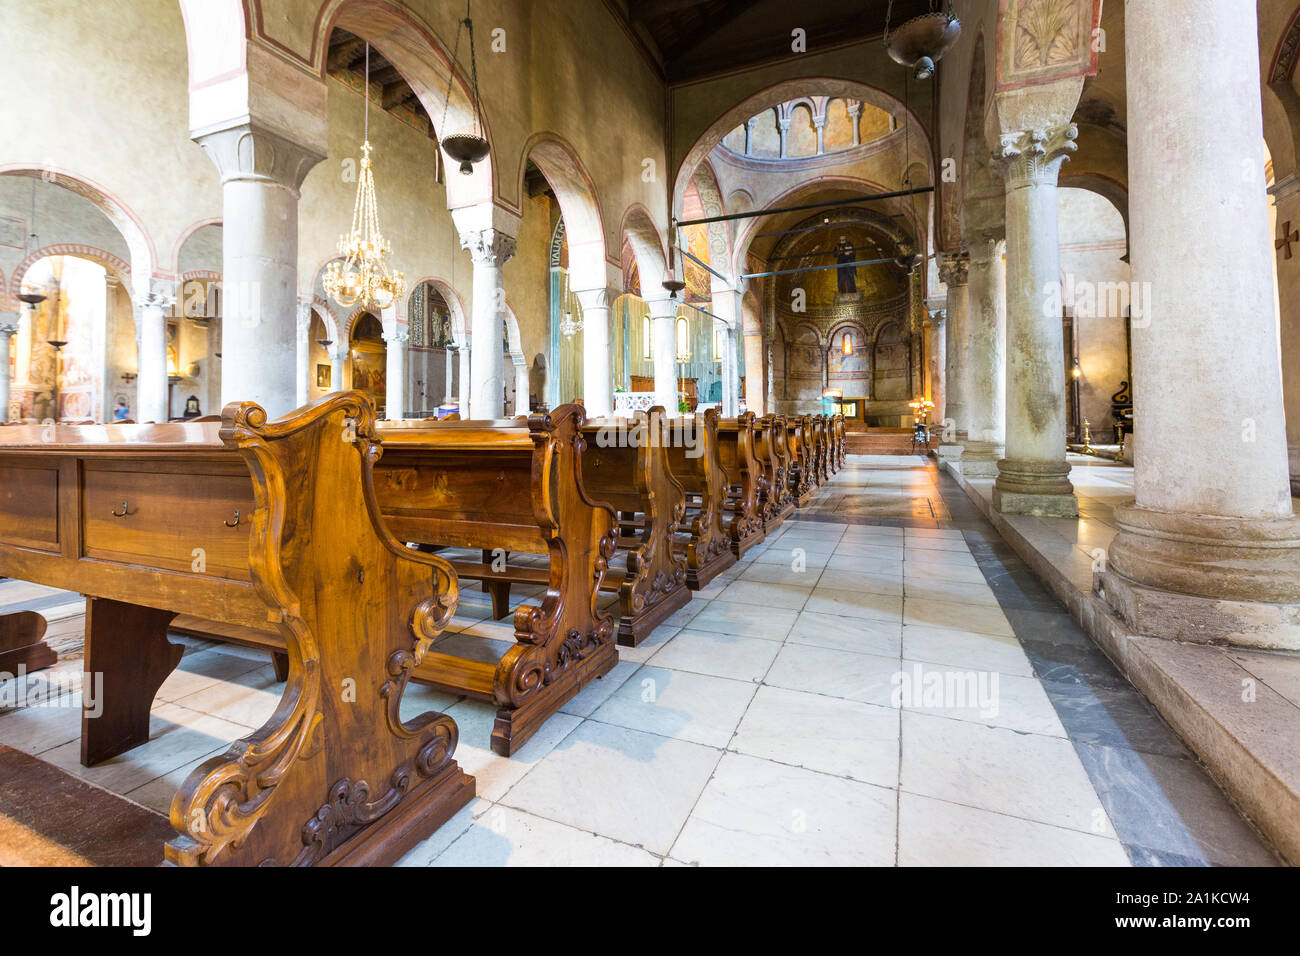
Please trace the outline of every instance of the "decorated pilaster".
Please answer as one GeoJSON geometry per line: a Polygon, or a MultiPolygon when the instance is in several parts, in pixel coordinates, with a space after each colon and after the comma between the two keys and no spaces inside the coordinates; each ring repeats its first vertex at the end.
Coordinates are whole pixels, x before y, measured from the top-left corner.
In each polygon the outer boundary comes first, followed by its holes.
{"type": "Polygon", "coordinates": [[[1276,205],[1277,234],[1274,244],[1281,340],[1282,374],[1287,433],[1290,481],[1293,496],[1300,495],[1300,172],[1293,172],[1277,181],[1269,190],[1276,205]]]}
{"type": "Polygon", "coordinates": [[[514,255],[516,239],[497,227],[461,231],[461,246],[469,252],[474,265],[471,334],[479,346],[470,352],[468,412],[462,406],[461,417],[477,419],[501,419],[504,415],[505,362],[502,344],[505,334],[506,305],[502,267],[514,255]]]}
{"type": "Polygon", "coordinates": [[[136,420],[141,422],[165,423],[169,418],[168,400],[170,393],[167,362],[166,319],[175,303],[174,285],[166,280],[153,279],[148,290],[137,296],[136,323],[136,335],[138,350],[138,363],[136,420]]]}
{"type": "Polygon", "coordinates": [[[8,312],[0,313],[0,422],[8,422],[10,417],[10,388],[11,338],[18,330],[18,315],[8,312]]]}
{"type": "Polygon", "coordinates": [[[941,255],[939,274],[947,289],[945,331],[944,407],[941,419],[941,443],[936,450],[941,465],[961,457],[967,427],[966,402],[968,367],[968,349],[967,340],[969,327],[968,282],[970,262],[969,256],[963,251],[941,255]]]}
{"type": "Polygon", "coordinates": [[[993,506],[1002,513],[1068,516],[1079,514],[1066,459],[1066,417],[1057,207],[1057,181],[1060,167],[1076,147],[1077,128],[1072,124],[1039,126],[1003,133],[994,157],[1006,183],[1006,401],[1005,458],[998,462],[998,475],[993,494],[993,506]]]}
{"type": "Polygon", "coordinates": [[[1006,282],[1003,260],[1004,242],[999,230],[981,230],[969,234],[970,273],[967,294],[969,315],[967,340],[966,405],[967,434],[960,461],[962,474],[967,476],[990,477],[998,475],[1005,442],[1007,379],[1006,346],[1007,337],[1006,282]]]}
{"type": "Polygon", "coordinates": [[[295,408],[298,370],[296,320],[298,312],[297,254],[298,246],[298,204],[302,183],[310,169],[324,158],[322,153],[248,122],[195,137],[220,172],[223,194],[223,231],[222,404],[249,400],[263,406],[272,419],[295,408]]]}
{"type": "Polygon", "coordinates": [[[1300,649],[1300,523],[1292,510],[1264,177],[1242,175],[1242,170],[1263,170],[1259,52],[1255,0],[1228,0],[1182,5],[1175,17],[1164,0],[1127,0],[1126,29],[1132,276],[1145,307],[1132,311],[1136,445],[1135,502],[1115,509],[1116,534],[1095,585],[1134,633],[1178,639],[1300,649]]]}
{"type": "Polygon", "coordinates": [[[610,327],[610,305],[617,295],[604,287],[573,292],[582,307],[583,337],[583,404],[588,417],[604,417],[613,413],[612,359],[610,327]]]}

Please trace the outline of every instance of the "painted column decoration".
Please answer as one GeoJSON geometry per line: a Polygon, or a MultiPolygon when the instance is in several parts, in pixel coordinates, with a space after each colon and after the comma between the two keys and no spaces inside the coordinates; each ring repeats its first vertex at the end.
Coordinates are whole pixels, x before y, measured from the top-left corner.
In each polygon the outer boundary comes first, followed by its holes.
{"type": "Polygon", "coordinates": [[[478,419],[501,419],[504,415],[505,364],[503,348],[506,306],[502,267],[514,254],[516,239],[495,227],[461,234],[461,246],[470,253],[474,266],[471,335],[481,345],[470,352],[469,365],[468,416],[462,405],[462,417],[478,419]]]}
{"type": "Polygon", "coordinates": [[[18,330],[18,315],[11,313],[0,313],[0,422],[8,422],[10,418],[10,386],[11,338],[18,330]]]}
{"type": "Polygon", "coordinates": [[[618,295],[605,288],[599,288],[573,292],[582,308],[583,334],[583,404],[588,417],[603,417],[613,414],[612,360],[610,321],[610,305],[618,295]]]}
{"type": "Polygon", "coordinates": [[[936,452],[942,464],[961,456],[968,425],[966,411],[966,378],[968,374],[968,305],[967,286],[970,263],[969,255],[963,251],[941,255],[939,266],[939,274],[947,289],[946,310],[945,407],[941,421],[941,443],[936,452]]]}
{"type": "Polygon", "coordinates": [[[1057,206],[1058,171],[1076,147],[1077,127],[1067,124],[1003,133],[994,159],[1006,181],[1006,230],[1007,346],[1005,458],[1000,461],[993,496],[994,507],[1002,513],[1073,517],[1079,513],[1066,459],[1066,415],[1057,206]]]}
{"type": "Polygon", "coordinates": [[[1292,511],[1263,169],[1259,49],[1255,0],[1226,0],[1181,6],[1175,18],[1163,0],[1127,0],[1126,28],[1132,276],[1136,287],[1132,339],[1135,388],[1135,502],[1115,509],[1117,532],[1094,584],[1134,633],[1175,639],[1300,649],[1300,521],[1292,511]],[[1256,177],[1242,176],[1243,167],[1261,171],[1256,177]]]}
{"type": "Polygon", "coordinates": [[[310,169],[323,159],[323,155],[270,132],[246,124],[196,137],[220,172],[223,191],[223,233],[222,404],[249,400],[263,406],[271,419],[293,410],[297,393],[297,303],[298,204],[301,185],[310,169]]]}
{"type": "Polygon", "coordinates": [[[1005,244],[1000,230],[990,229],[971,233],[968,241],[970,262],[967,296],[966,372],[963,381],[967,432],[960,461],[963,476],[997,477],[1006,442],[1007,414],[1007,309],[1006,278],[1003,259],[1005,244]]]}
{"type": "Polygon", "coordinates": [[[138,350],[138,364],[136,421],[161,423],[169,419],[169,388],[167,358],[167,315],[175,304],[174,287],[167,281],[154,279],[149,290],[139,297],[136,315],[136,334],[138,350]]]}

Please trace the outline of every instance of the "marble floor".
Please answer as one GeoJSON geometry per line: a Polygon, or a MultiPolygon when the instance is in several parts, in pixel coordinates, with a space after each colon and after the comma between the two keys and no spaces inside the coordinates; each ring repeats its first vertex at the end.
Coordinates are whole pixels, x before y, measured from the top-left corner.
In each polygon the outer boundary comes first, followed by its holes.
{"type": "MultiPolygon", "coordinates": [[[[1205,865],[1273,864],[1276,857],[1229,803],[1170,729],[1097,650],[949,479],[922,458],[853,456],[813,502],[634,649],[621,648],[617,668],[573,699],[512,759],[490,753],[491,706],[418,688],[409,689],[403,712],[445,709],[460,725],[459,761],[478,780],[478,798],[404,859],[404,865],[1205,865]]],[[[92,769],[79,767],[77,695],[57,707],[23,707],[0,714],[0,740],[163,812],[189,769],[267,719],[279,698],[265,653],[190,640],[180,667],[166,681],[154,706],[151,742],[92,769]]],[[[512,638],[508,621],[489,621],[487,596],[468,586],[445,642],[472,654],[498,653],[512,638]]],[[[0,612],[60,598],[56,591],[0,581],[0,612]]],[[[73,647],[54,670],[74,681],[81,667],[73,647]]]]}

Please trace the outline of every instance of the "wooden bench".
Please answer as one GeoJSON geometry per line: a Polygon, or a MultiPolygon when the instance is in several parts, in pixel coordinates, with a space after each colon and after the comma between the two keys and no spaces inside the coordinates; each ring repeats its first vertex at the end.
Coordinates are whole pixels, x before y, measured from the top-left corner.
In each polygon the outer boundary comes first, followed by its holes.
{"type": "Polygon", "coordinates": [[[618,592],[620,612],[617,643],[636,647],[662,621],[690,601],[686,555],[675,548],[676,531],[685,521],[685,490],[670,468],[664,428],[668,420],[663,408],[657,406],[630,419],[605,419],[587,422],[582,431],[587,449],[581,456],[583,484],[590,498],[610,505],[619,515],[618,547],[625,557],[625,570],[606,571],[602,588],[618,592]]]}
{"type": "Polygon", "coordinates": [[[732,551],[738,558],[765,538],[765,529],[762,508],[763,483],[765,474],[762,461],[756,456],[755,435],[755,415],[751,412],[747,412],[735,419],[719,419],[717,432],[720,461],[728,483],[728,517],[726,527],[732,551]]]}
{"type": "Polygon", "coordinates": [[[720,573],[737,562],[737,554],[732,550],[731,526],[734,521],[731,487],[723,462],[721,440],[718,433],[720,417],[716,409],[709,409],[694,418],[694,447],[688,448],[684,442],[669,444],[667,448],[670,469],[686,493],[686,527],[679,529],[689,536],[686,552],[686,578],[688,587],[697,590],[704,588],[720,573]]]}
{"type": "Polygon", "coordinates": [[[497,713],[490,743],[494,752],[506,756],[514,754],[550,716],[592,680],[608,672],[617,661],[611,616],[599,609],[599,591],[617,543],[614,510],[586,494],[583,481],[584,421],[582,406],[566,405],[524,421],[447,421],[428,426],[393,421],[380,426],[384,455],[376,467],[375,491],[386,524],[400,540],[430,547],[459,547],[494,553],[499,560],[451,562],[458,577],[486,582],[497,612],[503,611],[511,583],[539,584],[548,588],[539,605],[521,604],[513,614],[516,644],[495,664],[431,651],[413,676],[429,685],[496,703],[497,713]],[[503,559],[510,553],[543,555],[547,560],[546,568],[511,567],[503,559]]]}
{"type": "Polygon", "coordinates": [[[792,416],[787,421],[786,434],[788,447],[790,451],[790,467],[787,477],[789,488],[797,506],[802,507],[810,500],[817,487],[813,467],[813,449],[810,416],[792,416]]]}
{"type": "Polygon", "coordinates": [[[270,424],[256,404],[227,405],[221,424],[8,427],[0,438],[0,486],[20,492],[0,497],[0,573],[87,594],[85,672],[102,676],[102,714],[82,713],[81,760],[88,767],[147,741],[153,697],[184,650],[166,639],[169,625],[181,610],[267,637],[266,646],[287,655],[288,673],[280,705],[266,724],[190,772],[173,801],[169,817],[178,834],[165,846],[166,861],[179,865],[364,865],[392,863],[473,798],[474,782],[453,759],[458,730],[450,717],[428,712],[405,722],[398,714],[407,682],[457,606],[455,574],[444,560],[411,552],[388,533],[375,506],[372,467],[378,455],[372,406],[358,393],[337,393],[270,424]]]}
{"type": "Polygon", "coordinates": [[[764,476],[760,501],[760,509],[766,533],[770,533],[781,525],[794,511],[794,499],[788,488],[785,452],[784,420],[783,416],[769,415],[755,422],[755,444],[756,454],[761,464],[764,476]]]}
{"type": "Polygon", "coordinates": [[[845,462],[845,437],[844,420],[841,414],[831,416],[829,429],[831,453],[832,474],[837,473],[843,466],[845,462]]]}

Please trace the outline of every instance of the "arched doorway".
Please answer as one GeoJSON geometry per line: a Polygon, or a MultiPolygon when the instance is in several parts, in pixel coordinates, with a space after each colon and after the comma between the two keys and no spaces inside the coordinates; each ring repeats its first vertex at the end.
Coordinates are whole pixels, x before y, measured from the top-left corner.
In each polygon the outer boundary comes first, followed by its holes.
{"type": "Polygon", "coordinates": [[[387,380],[387,351],[380,319],[369,312],[361,312],[353,322],[349,338],[349,360],[351,389],[365,394],[370,400],[379,418],[386,418],[387,380]]]}

